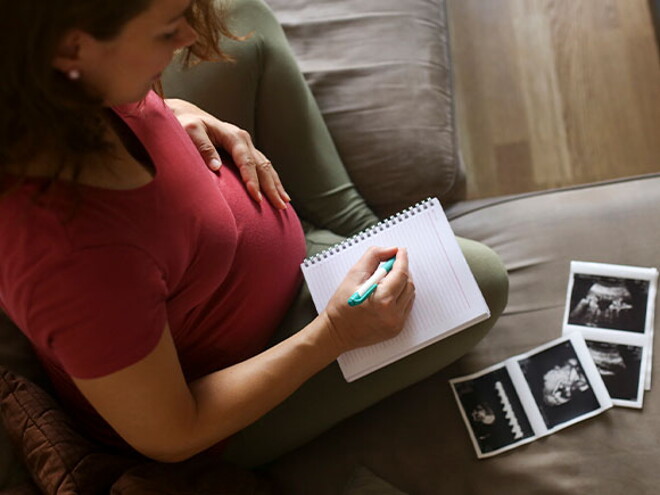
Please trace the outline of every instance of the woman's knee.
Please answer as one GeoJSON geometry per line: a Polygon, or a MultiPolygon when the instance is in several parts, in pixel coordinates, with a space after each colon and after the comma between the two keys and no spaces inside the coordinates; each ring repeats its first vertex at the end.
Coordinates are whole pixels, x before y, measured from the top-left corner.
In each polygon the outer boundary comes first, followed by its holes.
{"type": "Polygon", "coordinates": [[[508,300],[508,292],[509,284],[507,272],[498,254],[491,248],[479,242],[466,239],[458,238],[459,244],[474,276],[487,303],[491,313],[491,317],[497,318],[503,312],[508,300]]]}
{"type": "Polygon", "coordinates": [[[274,28],[279,29],[280,25],[274,13],[264,0],[233,0],[229,5],[230,18],[234,23],[234,27],[246,27],[252,30],[244,33],[237,33],[232,33],[238,35],[262,34],[261,30],[266,30],[274,28]]]}

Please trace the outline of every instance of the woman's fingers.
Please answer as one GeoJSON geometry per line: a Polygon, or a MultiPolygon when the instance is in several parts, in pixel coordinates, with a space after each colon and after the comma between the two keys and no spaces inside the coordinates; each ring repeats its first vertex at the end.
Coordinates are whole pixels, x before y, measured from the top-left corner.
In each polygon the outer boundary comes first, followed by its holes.
{"type": "Polygon", "coordinates": [[[223,148],[230,153],[250,194],[259,203],[265,195],[276,208],[285,209],[290,199],[283,186],[277,173],[269,160],[258,150],[254,146],[250,135],[245,131],[231,124],[219,123],[213,126],[213,131],[219,141],[223,142],[223,148]]]}
{"type": "Polygon", "coordinates": [[[411,279],[409,271],[409,263],[407,250],[402,248],[397,250],[395,262],[391,271],[383,280],[380,285],[381,293],[386,292],[397,300],[401,298],[406,290],[414,290],[414,286],[411,279]]]}
{"type": "Polygon", "coordinates": [[[347,350],[379,342],[397,335],[403,327],[413,305],[415,289],[408,272],[408,261],[406,249],[371,247],[365,253],[353,266],[324,311],[330,325],[329,329],[339,346],[347,350]],[[379,283],[374,293],[367,298],[362,304],[350,305],[348,299],[366,280],[372,276],[380,264],[396,255],[396,259],[393,268],[379,283]]]}
{"type": "Polygon", "coordinates": [[[375,271],[382,262],[386,261],[396,255],[399,249],[395,247],[384,248],[380,247],[370,247],[367,250],[353,266],[349,272],[349,276],[354,280],[356,284],[361,284],[367,280],[375,271]]]}
{"type": "Polygon", "coordinates": [[[216,171],[220,169],[222,165],[222,162],[219,154],[214,144],[212,143],[205,125],[200,122],[195,123],[191,123],[184,127],[186,130],[189,136],[197,148],[208,167],[212,170],[216,171]]]}
{"type": "Polygon", "coordinates": [[[224,149],[229,154],[239,170],[249,194],[256,201],[261,202],[264,194],[275,208],[285,209],[290,201],[290,197],[286,192],[277,173],[270,162],[254,145],[248,132],[232,124],[223,122],[186,101],[169,98],[166,102],[184,128],[199,151],[208,167],[214,171],[220,169],[222,162],[216,147],[224,149]]]}

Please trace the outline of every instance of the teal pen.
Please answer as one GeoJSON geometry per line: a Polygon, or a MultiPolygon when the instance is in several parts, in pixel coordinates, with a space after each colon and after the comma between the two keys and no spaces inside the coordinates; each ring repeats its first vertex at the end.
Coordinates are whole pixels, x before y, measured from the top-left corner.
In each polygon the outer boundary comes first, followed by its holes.
{"type": "Polygon", "coordinates": [[[355,293],[348,299],[348,304],[351,306],[355,306],[360,304],[366,300],[374,291],[377,287],[378,283],[390,272],[394,264],[396,257],[393,257],[377,268],[373,275],[359,287],[355,293]]]}

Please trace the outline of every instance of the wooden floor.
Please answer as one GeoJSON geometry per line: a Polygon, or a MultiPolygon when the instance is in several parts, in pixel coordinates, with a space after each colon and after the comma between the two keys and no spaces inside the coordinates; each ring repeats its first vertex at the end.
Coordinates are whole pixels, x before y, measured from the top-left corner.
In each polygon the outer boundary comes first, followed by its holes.
{"type": "Polygon", "coordinates": [[[647,0],[447,0],[451,31],[460,147],[468,172],[468,197],[475,198],[536,190],[660,171],[660,60],[647,0]]]}

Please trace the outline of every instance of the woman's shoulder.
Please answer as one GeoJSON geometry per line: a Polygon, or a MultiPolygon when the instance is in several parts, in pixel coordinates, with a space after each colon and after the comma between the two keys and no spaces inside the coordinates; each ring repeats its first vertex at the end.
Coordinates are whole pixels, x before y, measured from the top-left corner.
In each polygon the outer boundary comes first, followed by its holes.
{"type": "Polygon", "coordinates": [[[160,118],[169,118],[174,116],[162,97],[152,90],[141,101],[112,107],[116,113],[126,120],[148,120],[160,118]]]}
{"type": "Polygon", "coordinates": [[[101,269],[106,278],[120,267],[147,267],[156,273],[160,273],[160,266],[157,261],[143,246],[131,226],[120,226],[113,220],[100,214],[90,215],[82,211],[66,217],[62,212],[42,204],[34,204],[29,196],[22,201],[17,193],[0,200],[0,297],[5,308],[11,308],[12,316],[23,322],[35,287],[47,281],[56,285],[77,274],[79,280],[85,280],[101,269]]]}
{"type": "Polygon", "coordinates": [[[183,127],[172,111],[161,97],[152,90],[141,102],[112,108],[131,130],[147,150],[158,167],[158,163],[162,161],[180,161],[201,160],[201,156],[183,127]]]}
{"type": "Polygon", "coordinates": [[[123,243],[132,234],[130,222],[128,222],[124,211],[115,211],[108,202],[98,200],[84,190],[76,191],[74,185],[56,182],[47,188],[49,180],[45,178],[28,178],[13,187],[0,196],[0,263],[5,264],[6,256],[18,257],[23,253],[32,253],[36,250],[40,252],[39,256],[47,256],[51,258],[61,252],[66,254],[74,250],[97,244],[123,243]]]}
{"type": "MultiPolygon", "coordinates": [[[[71,239],[66,224],[66,210],[63,206],[58,204],[58,199],[54,193],[43,192],[39,189],[44,186],[46,180],[34,179],[30,178],[20,185],[16,186],[0,198],[0,264],[5,268],[9,265],[30,264],[30,260],[52,259],[60,253],[71,249],[71,239]]],[[[70,207],[75,209],[75,204],[70,207]]]]}

